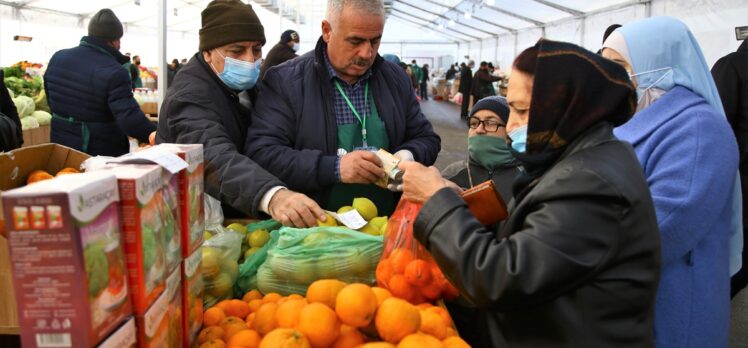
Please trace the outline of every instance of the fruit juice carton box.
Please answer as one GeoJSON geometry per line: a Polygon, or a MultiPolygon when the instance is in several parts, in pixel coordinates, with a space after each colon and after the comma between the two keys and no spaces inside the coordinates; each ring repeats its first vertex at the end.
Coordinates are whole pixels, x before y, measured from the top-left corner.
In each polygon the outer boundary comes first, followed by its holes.
{"type": "Polygon", "coordinates": [[[170,319],[168,315],[169,307],[169,295],[168,291],[164,291],[147,311],[142,315],[136,315],[135,317],[137,332],[137,346],[140,348],[169,348],[169,327],[170,319]]]}
{"type": "Polygon", "coordinates": [[[187,163],[187,168],[178,173],[180,214],[182,233],[182,253],[184,258],[186,258],[199,248],[203,241],[205,212],[204,211],[204,169],[203,144],[193,144],[189,145],[179,144],[160,144],[156,148],[176,154],[187,163]]]}
{"type": "Polygon", "coordinates": [[[163,189],[164,207],[162,218],[165,226],[164,232],[165,246],[165,255],[167,267],[167,272],[174,272],[179,273],[179,269],[183,258],[182,252],[181,235],[181,214],[179,204],[179,180],[178,175],[172,175],[167,171],[163,171],[165,181],[165,185],[163,189]]]}
{"type": "Polygon", "coordinates": [[[120,327],[104,341],[96,348],[135,348],[137,341],[137,332],[134,318],[131,318],[120,327]]]}
{"type": "Polygon", "coordinates": [[[162,169],[159,165],[125,165],[107,169],[103,171],[112,173],[116,176],[119,188],[121,203],[121,221],[124,234],[124,240],[128,279],[134,314],[142,316],[158,298],[164,289],[164,282],[166,277],[165,236],[167,226],[162,218],[164,207],[163,189],[164,185],[162,169]]]}
{"type": "Polygon", "coordinates": [[[201,270],[202,252],[202,248],[200,248],[182,262],[182,290],[184,347],[191,347],[196,340],[198,334],[201,328],[203,319],[203,279],[201,270]]]}
{"type": "Polygon", "coordinates": [[[4,192],[2,197],[10,248],[11,263],[18,308],[22,347],[94,347],[116,330],[132,314],[120,226],[120,200],[116,178],[109,172],[67,175],[4,192]]]}
{"type": "Polygon", "coordinates": [[[176,348],[180,348],[183,346],[182,313],[182,273],[180,268],[176,268],[166,280],[166,287],[165,291],[169,300],[169,306],[167,314],[169,322],[169,331],[167,347],[176,348]]]}

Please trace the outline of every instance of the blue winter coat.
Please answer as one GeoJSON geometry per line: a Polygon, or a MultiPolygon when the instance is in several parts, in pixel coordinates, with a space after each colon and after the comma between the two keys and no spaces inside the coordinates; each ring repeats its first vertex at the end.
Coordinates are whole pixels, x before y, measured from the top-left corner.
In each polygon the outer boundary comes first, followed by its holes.
{"type": "MultiPolygon", "coordinates": [[[[325,43],[320,39],[315,50],[268,70],[263,81],[263,89],[256,103],[245,149],[245,153],[292,189],[306,194],[322,204],[327,201],[330,189],[336,182],[335,167],[338,145],[336,118],[333,107],[332,82],[324,62],[325,43]]],[[[402,68],[377,56],[371,69],[373,73],[369,81],[369,87],[379,114],[386,128],[391,153],[404,149],[411,151],[416,161],[428,165],[433,164],[440,150],[440,139],[422,112],[410,85],[409,79],[402,68]]]]}
{"type": "Polygon", "coordinates": [[[51,124],[51,141],[82,151],[85,132],[81,121],[85,123],[90,133],[90,140],[86,153],[93,155],[118,156],[129,152],[128,136],[147,143],[149,134],[157,129],[146,117],[133,97],[129,73],[122,66],[129,58],[104,42],[92,37],[84,37],[79,46],[59,51],[52,56],[44,77],[48,102],[53,114],[61,117],[74,119],[74,123],[55,117],[51,124]]]}
{"type": "Polygon", "coordinates": [[[657,347],[727,347],[730,314],[729,251],[730,220],[735,213],[732,205],[738,158],[737,143],[726,119],[714,110],[703,98],[684,87],[675,86],[656,102],[635,115],[633,119],[615,130],[615,134],[621,139],[631,143],[642,166],[652,194],[661,236],[662,256],[662,272],[656,300],[655,333],[657,347]]]}

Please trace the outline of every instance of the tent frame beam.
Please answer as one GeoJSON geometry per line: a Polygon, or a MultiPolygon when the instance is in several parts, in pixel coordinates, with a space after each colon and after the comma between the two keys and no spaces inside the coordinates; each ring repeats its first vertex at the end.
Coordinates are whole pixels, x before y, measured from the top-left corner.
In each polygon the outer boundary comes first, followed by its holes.
{"type": "Polygon", "coordinates": [[[568,7],[560,5],[556,3],[550,1],[544,0],[533,0],[533,1],[552,8],[556,9],[560,11],[565,12],[574,16],[580,16],[584,15],[584,12],[572,9],[568,7]]]}
{"type": "Polygon", "coordinates": [[[531,23],[536,26],[541,27],[545,25],[546,23],[527,17],[514,12],[502,9],[495,6],[488,5],[484,5],[484,7],[492,10],[521,20],[527,22],[531,23]]]}
{"type": "MultiPolygon", "coordinates": [[[[472,18],[479,21],[489,25],[497,27],[507,31],[507,32],[511,33],[516,31],[516,29],[500,25],[486,20],[482,18],[478,17],[476,13],[472,13],[472,18]]],[[[436,2],[432,0],[423,0],[426,2],[439,6],[444,7],[449,9],[444,13],[452,12],[456,12],[460,13],[460,11],[456,8],[464,2],[462,0],[454,6],[448,8],[446,5],[436,2]]]]}
{"type": "MultiPolygon", "coordinates": [[[[452,19],[441,14],[424,9],[414,5],[402,0],[397,0],[396,3],[400,3],[405,5],[416,9],[429,14],[437,16],[448,21],[452,19]]],[[[455,21],[455,24],[458,25],[492,36],[496,36],[497,34],[486,31],[470,25],[455,21]]],[[[429,22],[434,22],[433,20],[429,22]]],[[[394,6],[393,9],[394,11],[394,6]]]]}
{"type": "MultiPolygon", "coordinates": [[[[406,21],[409,23],[414,23],[421,26],[423,28],[428,28],[429,21],[415,16],[400,10],[393,8],[390,14],[396,17],[406,21]],[[425,24],[420,24],[416,23],[412,20],[405,18],[400,15],[397,15],[398,13],[427,23],[425,24]]],[[[466,42],[472,39],[476,40],[480,40],[480,38],[460,31],[455,29],[451,29],[451,31],[460,35],[470,38],[471,39],[465,39],[459,38],[453,35],[448,34],[443,31],[437,28],[433,30],[435,30],[443,36],[450,36],[466,42]]]]}

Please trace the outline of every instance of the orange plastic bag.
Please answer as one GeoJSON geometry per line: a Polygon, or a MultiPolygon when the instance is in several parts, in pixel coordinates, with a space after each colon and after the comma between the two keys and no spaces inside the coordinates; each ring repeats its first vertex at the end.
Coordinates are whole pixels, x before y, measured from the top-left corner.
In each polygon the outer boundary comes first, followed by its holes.
{"type": "Polygon", "coordinates": [[[401,199],[397,207],[390,218],[384,239],[383,254],[376,270],[376,278],[379,286],[387,289],[395,296],[416,304],[435,301],[442,298],[450,300],[458,297],[458,291],[446,278],[428,251],[413,237],[413,223],[423,205],[414,203],[401,199]]]}

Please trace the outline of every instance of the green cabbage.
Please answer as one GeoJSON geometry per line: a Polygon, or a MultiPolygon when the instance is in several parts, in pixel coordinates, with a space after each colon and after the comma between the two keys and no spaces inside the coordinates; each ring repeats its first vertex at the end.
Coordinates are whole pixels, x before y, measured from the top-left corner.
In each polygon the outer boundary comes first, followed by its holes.
{"type": "Polygon", "coordinates": [[[11,98],[15,98],[15,94],[11,89],[7,88],[7,89],[9,93],[11,98]]]}
{"type": "Polygon", "coordinates": [[[40,126],[48,125],[51,123],[52,115],[49,113],[45,111],[34,111],[31,115],[32,118],[35,118],[40,126]]]}
{"type": "Polygon", "coordinates": [[[36,118],[32,117],[25,117],[20,119],[22,127],[22,130],[32,129],[35,128],[39,128],[39,123],[36,118]]]}
{"type": "Polygon", "coordinates": [[[17,109],[19,117],[23,118],[31,115],[35,110],[35,105],[34,100],[30,97],[25,96],[21,95],[12,99],[17,109]]]}

